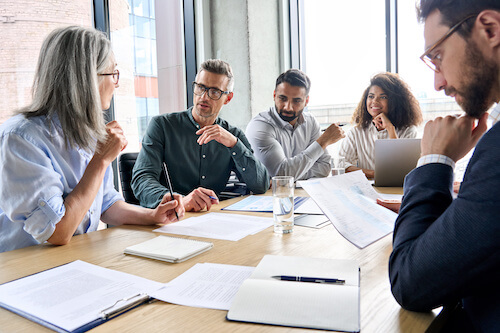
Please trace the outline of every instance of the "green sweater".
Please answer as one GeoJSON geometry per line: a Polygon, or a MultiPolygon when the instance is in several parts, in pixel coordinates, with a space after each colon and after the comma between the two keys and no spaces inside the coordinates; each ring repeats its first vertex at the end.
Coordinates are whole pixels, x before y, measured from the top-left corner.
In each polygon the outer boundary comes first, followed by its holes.
{"type": "Polygon", "coordinates": [[[269,187],[269,176],[265,167],[254,155],[250,144],[242,131],[219,117],[214,123],[219,125],[234,135],[238,139],[237,143],[233,148],[229,148],[213,140],[206,144],[200,146],[197,142],[199,135],[194,134],[201,128],[193,118],[190,107],[187,111],[164,114],[155,117],[151,120],[142,142],[142,147],[134,167],[131,185],[134,193],[143,207],[155,208],[168,191],[162,172],[162,162],[166,162],[172,184],[172,190],[178,194],[186,195],[198,187],[208,188],[219,194],[225,187],[230,175],[231,171],[235,171],[240,181],[245,182],[249,190],[257,194],[266,192],[269,187]]]}

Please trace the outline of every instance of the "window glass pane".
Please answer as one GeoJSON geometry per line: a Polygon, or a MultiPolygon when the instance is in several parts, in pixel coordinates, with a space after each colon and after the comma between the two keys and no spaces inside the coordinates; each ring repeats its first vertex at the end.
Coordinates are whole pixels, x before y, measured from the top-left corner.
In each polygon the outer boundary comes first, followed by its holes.
{"type": "Polygon", "coordinates": [[[151,33],[150,29],[151,25],[151,20],[147,18],[136,16],[135,19],[135,27],[134,25],[135,31],[135,35],[138,37],[147,38],[151,38],[151,33]]]}
{"type": "Polygon", "coordinates": [[[419,101],[423,113],[424,123],[438,116],[443,116],[451,114],[462,113],[461,109],[453,98],[447,97],[443,91],[436,91],[434,88],[434,72],[420,60],[420,56],[424,51],[424,43],[423,30],[424,26],[417,21],[414,4],[407,1],[398,1],[398,19],[399,73],[411,87],[413,92],[419,101]]]}
{"type": "Polygon", "coordinates": [[[57,11],[52,2],[33,0],[21,0],[11,1],[1,0],[0,5],[1,18],[0,24],[0,124],[12,116],[14,110],[25,106],[31,102],[31,89],[38,56],[41,45],[46,36],[54,29],[70,25],[78,25],[89,27],[93,26],[91,1],[85,0],[79,0],[58,2],[57,11]]]}
{"type": "MultiPolygon", "coordinates": [[[[149,0],[133,0],[133,11],[134,15],[146,17],[150,17],[149,0]]],[[[153,5],[154,5],[154,1],[151,1],[153,5]]]]}
{"type": "MultiPolygon", "coordinates": [[[[305,70],[311,80],[311,88],[308,109],[316,118],[323,128],[334,122],[346,122],[350,121],[355,108],[372,75],[386,70],[385,11],[385,0],[336,1],[326,0],[304,0],[304,38],[301,42],[301,47],[305,48],[305,70]],[[357,18],[353,22],[353,14],[357,18]]],[[[328,147],[332,153],[338,149],[338,144],[328,147]]],[[[345,126],[346,132],[350,126],[345,126]]]]}
{"type": "Polygon", "coordinates": [[[112,45],[120,73],[119,87],[115,90],[114,99],[114,108],[115,118],[123,128],[129,144],[124,151],[129,152],[136,152],[140,150],[140,142],[149,122],[148,109],[148,99],[158,101],[158,88],[155,68],[153,73],[152,67],[156,65],[156,48],[151,47],[156,43],[150,27],[155,25],[155,21],[142,16],[149,13],[149,1],[129,0],[128,4],[120,1],[110,1],[110,25],[112,45]]]}

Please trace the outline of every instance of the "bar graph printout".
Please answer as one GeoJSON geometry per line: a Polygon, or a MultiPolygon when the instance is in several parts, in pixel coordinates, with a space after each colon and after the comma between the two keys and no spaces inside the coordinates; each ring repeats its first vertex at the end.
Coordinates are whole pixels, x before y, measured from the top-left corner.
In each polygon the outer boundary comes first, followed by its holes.
{"type": "Polygon", "coordinates": [[[374,189],[361,171],[357,171],[332,177],[303,181],[300,183],[329,219],[342,236],[359,248],[363,248],[392,232],[397,214],[381,206],[376,203],[376,198],[380,197],[374,189]]]}

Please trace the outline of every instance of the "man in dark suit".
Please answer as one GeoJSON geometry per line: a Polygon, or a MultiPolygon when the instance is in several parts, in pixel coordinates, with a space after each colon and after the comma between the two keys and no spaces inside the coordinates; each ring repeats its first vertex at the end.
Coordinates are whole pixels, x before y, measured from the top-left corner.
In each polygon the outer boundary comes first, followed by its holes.
{"type": "Polygon", "coordinates": [[[405,178],[404,195],[394,232],[393,248],[389,269],[392,291],[397,301],[406,309],[414,311],[426,311],[444,305],[443,313],[452,313],[444,327],[444,331],[500,332],[500,124],[495,123],[500,117],[500,103],[491,112],[492,126],[487,132],[488,109],[500,100],[500,0],[421,0],[418,9],[419,19],[424,22],[425,52],[421,58],[435,71],[435,88],[454,98],[467,114],[460,117],[440,117],[426,124],[422,140],[422,156],[416,168],[405,178]],[[465,156],[475,145],[475,151],[469,163],[457,199],[452,199],[453,169],[456,161],[465,156]]]}

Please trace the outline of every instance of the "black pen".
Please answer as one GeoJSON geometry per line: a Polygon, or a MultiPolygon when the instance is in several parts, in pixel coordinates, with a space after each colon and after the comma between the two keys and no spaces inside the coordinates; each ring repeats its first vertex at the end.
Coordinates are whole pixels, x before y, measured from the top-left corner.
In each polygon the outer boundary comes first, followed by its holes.
{"type": "MultiPolygon", "coordinates": [[[[344,126],[345,126],[349,123],[345,122],[344,122],[337,123],[337,126],[341,127],[344,126]]],[[[322,129],[321,132],[323,132],[327,129],[322,129]]]]}
{"type": "Polygon", "coordinates": [[[284,281],[294,281],[303,282],[320,283],[341,284],[345,284],[345,280],[343,280],[332,278],[323,278],[311,277],[289,276],[285,276],[281,275],[279,276],[272,276],[272,279],[273,278],[284,281]]]}
{"type": "MultiPolygon", "coordinates": [[[[168,184],[169,190],[172,200],[174,200],[172,189],[171,181],[169,175],[167,167],[165,162],[163,162],[163,170],[165,174],[166,179],[168,184]]],[[[179,218],[177,213],[175,209],[174,208],[174,212],[177,219],[179,222],[179,218]]]]}

